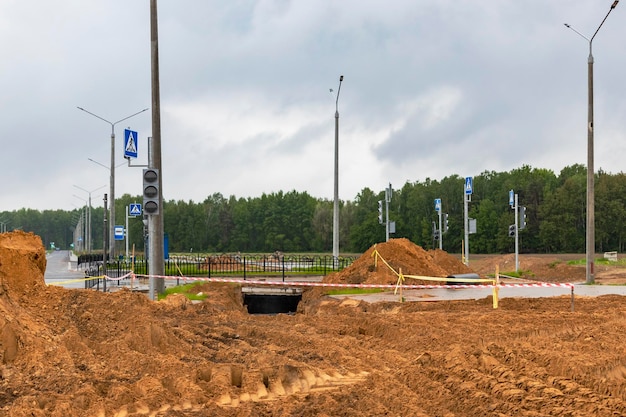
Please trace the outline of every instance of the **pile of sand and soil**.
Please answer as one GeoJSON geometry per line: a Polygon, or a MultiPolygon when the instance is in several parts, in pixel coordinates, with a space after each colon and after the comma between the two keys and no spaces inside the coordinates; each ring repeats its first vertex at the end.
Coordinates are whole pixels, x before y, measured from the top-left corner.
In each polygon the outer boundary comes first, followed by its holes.
{"type": "MultiPolygon", "coordinates": [[[[427,251],[405,238],[399,238],[371,246],[367,251],[348,267],[338,273],[330,274],[324,278],[324,282],[331,283],[362,284],[397,284],[398,274],[432,277],[446,277],[453,274],[474,272],[460,261],[460,260],[444,251],[438,249],[427,251]],[[380,256],[375,265],[374,251],[377,251],[380,256]],[[382,262],[381,257],[387,264],[382,262]]],[[[412,280],[406,284],[425,283],[421,280],[412,280]]]]}
{"type": "MultiPolygon", "coordinates": [[[[41,239],[33,234],[15,232],[0,235],[0,417],[156,417],[209,416],[224,417],[291,416],[295,417],[428,416],[462,417],[567,415],[574,416],[605,416],[626,415],[626,363],[623,358],[626,306],[623,297],[577,298],[575,312],[571,312],[569,298],[529,299],[504,299],[496,311],[489,300],[370,304],[321,296],[295,314],[248,315],[243,307],[239,285],[206,283],[195,289],[209,296],[202,304],[192,304],[180,294],[155,303],[142,294],[126,291],[107,293],[47,286],[44,281],[45,255],[41,239]]],[[[443,276],[468,271],[456,259],[440,251],[426,252],[406,240],[398,239],[375,246],[389,264],[407,274],[443,276]]],[[[343,282],[396,282],[391,273],[372,271],[371,249],[349,268],[331,279],[343,282]]]]}

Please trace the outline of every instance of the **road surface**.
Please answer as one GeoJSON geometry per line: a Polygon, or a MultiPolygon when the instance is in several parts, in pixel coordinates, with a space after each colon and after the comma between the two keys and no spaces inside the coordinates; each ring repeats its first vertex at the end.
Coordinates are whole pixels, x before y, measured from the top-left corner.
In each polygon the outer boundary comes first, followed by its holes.
{"type": "Polygon", "coordinates": [[[46,284],[51,285],[60,285],[67,288],[84,288],[84,270],[77,270],[76,261],[71,262],[70,257],[70,251],[64,250],[56,251],[48,252],[46,257],[47,261],[47,266],[44,276],[46,284]]]}
{"type": "MultiPolygon", "coordinates": [[[[438,288],[432,289],[406,290],[402,292],[404,302],[419,301],[473,300],[485,298],[492,295],[492,288],[461,288],[457,289],[438,288]]],[[[499,287],[498,299],[513,298],[537,298],[566,296],[571,294],[571,287],[520,287],[499,287]]],[[[626,286],[608,285],[587,285],[577,282],[574,286],[574,295],[579,296],[588,296],[592,297],[612,294],[617,295],[626,295],[626,286]]],[[[371,302],[386,301],[396,301],[400,300],[400,294],[390,291],[382,293],[340,295],[336,298],[347,298],[371,302]]]]}

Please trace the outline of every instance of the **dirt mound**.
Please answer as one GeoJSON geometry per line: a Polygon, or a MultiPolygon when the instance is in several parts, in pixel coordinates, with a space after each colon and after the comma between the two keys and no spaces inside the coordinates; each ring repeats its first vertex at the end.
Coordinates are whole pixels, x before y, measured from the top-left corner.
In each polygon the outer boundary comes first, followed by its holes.
{"type": "Polygon", "coordinates": [[[234,286],[208,284],[197,288],[215,299],[211,302],[196,307],[178,295],[154,304],[143,294],[126,291],[104,293],[82,290],[70,290],[44,285],[45,251],[39,237],[28,233],[14,232],[0,236],[0,416],[103,416],[114,415],[112,411],[144,414],[142,410],[159,410],[203,402],[210,398],[209,393],[199,397],[198,372],[209,372],[212,367],[205,358],[215,357],[232,336],[228,331],[220,331],[218,326],[211,328],[218,333],[208,336],[211,321],[222,318],[236,319],[244,314],[239,290],[234,286]],[[190,329],[180,323],[187,320],[194,322],[190,329]]]}
{"type": "MultiPolygon", "coordinates": [[[[518,271],[521,277],[527,280],[546,282],[581,282],[585,281],[586,269],[584,263],[570,265],[568,261],[573,260],[584,259],[584,255],[538,255],[520,254],[518,257],[518,271]]],[[[501,255],[472,255],[469,266],[481,275],[493,274],[498,266],[500,274],[507,274],[515,271],[515,254],[505,254],[501,255]]],[[[598,264],[596,268],[598,273],[604,272],[607,269],[598,264]]]]}
{"type": "Polygon", "coordinates": [[[0,246],[2,250],[0,258],[0,291],[15,298],[17,298],[34,290],[41,290],[44,286],[44,276],[46,265],[45,251],[40,237],[33,234],[20,231],[9,233],[0,233],[0,246]]]}
{"type": "MultiPolygon", "coordinates": [[[[405,238],[391,239],[387,242],[377,244],[372,246],[360,257],[348,267],[340,272],[328,275],[323,282],[334,283],[361,284],[396,284],[398,279],[397,273],[401,272],[405,275],[411,275],[435,277],[446,277],[452,274],[474,272],[453,256],[439,249],[427,251],[405,238]],[[378,252],[387,265],[379,258],[375,260],[374,251],[378,252]]],[[[411,279],[407,284],[423,283],[424,281],[411,279]]]]}
{"type": "MultiPolygon", "coordinates": [[[[357,300],[320,297],[311,313],[250,316],[243,309],[239,285],[206,283],[194,289],[209,297],[198,305],[179,295],[154,303],[144,295],[126,290],[110,293],[52,287],[43,285],[44,250],[38,237],[17,232],[0,236],[0,417],[103,417],[296,416],[300,417],[361,416],[537,416],[541,415],[604,416],[626,415],[626,362],[623,357],[625,304],[622,296],[576,300],[576,312],[570,312],[570,298],[501,300],[499,310],[493,310],[489,299],[473,301],[370,304],[357,300]]],[[[443,275],[467,270],[443,251],[426,252],[405,240],[399,239],[376,246],[389,264],[409,274],[443,275]]],[[[374,263],[369,250],[352,268],[362,281],[381,279],[367,269],[374,263]]]]}

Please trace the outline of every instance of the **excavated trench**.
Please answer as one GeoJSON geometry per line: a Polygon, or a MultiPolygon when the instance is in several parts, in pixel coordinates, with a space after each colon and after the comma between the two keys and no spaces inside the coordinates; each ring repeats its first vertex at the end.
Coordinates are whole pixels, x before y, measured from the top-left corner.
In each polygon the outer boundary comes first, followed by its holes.
{"type": "Polygon", "coordinates": [[[270,288],[242,287],[243,302],[246,307],[249,314],[281,314],[296,313],[298,305],[302,298],[302,290],[298,288],[270,288]]]}

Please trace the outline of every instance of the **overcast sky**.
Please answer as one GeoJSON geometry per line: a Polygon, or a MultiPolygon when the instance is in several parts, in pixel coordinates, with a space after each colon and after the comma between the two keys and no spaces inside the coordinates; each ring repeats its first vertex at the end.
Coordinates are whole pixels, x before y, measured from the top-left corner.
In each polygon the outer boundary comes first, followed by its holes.
{"type": "MultiPolygon", "coordinates": [[[[567,23],[590,39],[614,0],[386,0],[299,0],[162,0],[158,2],[163,198],[198,202],[215,193],[246,198],[279,191],[298,191],[333,200],[335,103],[340,74],[344,77],[339,96],[339,197],[351,201],[365,186],[379,192],[390,183],[397,189],[409,182],[443,178],[450,175],[474,176],[486,171],[506,171],[526,165],[555,170],[587,161],[587,65],[589,42],[563,24],[567,23]]],[[[0,128],[2,176],[0,211],[24,208],[72,210],[85,204],[90,190],[93,206],[101,206],[104,192],[108,193],[111,155],[111,125],[80,110],[77,105],[113,123],[151,106],[150,31],[150,1],[3,0],[0,5],[0,128]]],[[[593,41],[595,106],[595,167],[613,173],[623,172],[626,162],[626,3],[616,6],[593,41]]],[[[137,164],[146,163],[147,137],[152,135],[151,110],[115,125],[116,146],[115,196],[142,194],[141,168],[128,168],[123,157],[124,128],[139,132],[137,164]]]]}

